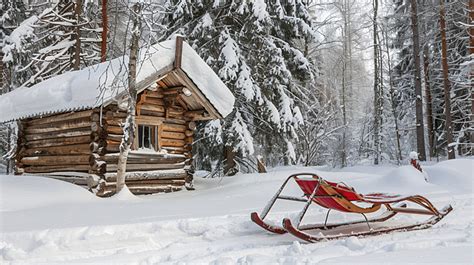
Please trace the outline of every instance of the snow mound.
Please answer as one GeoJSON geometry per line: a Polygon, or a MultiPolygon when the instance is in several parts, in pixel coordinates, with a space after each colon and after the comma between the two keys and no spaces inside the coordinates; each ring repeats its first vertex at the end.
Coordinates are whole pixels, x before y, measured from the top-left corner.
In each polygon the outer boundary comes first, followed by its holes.
{"type": "Polygon", "coordinates": [[[63,181],[58,180],[45,177],[33,176],[22,176],[0,175],[0,212],[15,211],[32,208],[36,208],[44,206],[48,206],[56,204],[87,202],[99,199],[95,195],[80,186],[63,181]]]}
{"type": "Polygon", "coordinates": [[[430,183],[437,185],[449,190],[456,191],[462,190],[463,191],[470,191],[471,195],[474,190],[474,159],[455,159],[441,162],[433,166],[423,168],[428,174],[430,183]]]}
{"type": "Polygon", "coordinates": [[[115,194],[112,198],[120,201],[127,201],[140,200],[139,198],[132,193],[126,185],[125,185],[119,193],[115,194]]]}
{"type": "Polygon", "coordinates": [[[372,183],[367,186],[374,189],[369,192],[384,192],[400,194],[419,194],[426,191],[430,191],[437,188],[436,186],[425,181],[425,178],[423,174],[412,166],[411,165],[407,165],[392,170],[379,178],[372,183]]]}

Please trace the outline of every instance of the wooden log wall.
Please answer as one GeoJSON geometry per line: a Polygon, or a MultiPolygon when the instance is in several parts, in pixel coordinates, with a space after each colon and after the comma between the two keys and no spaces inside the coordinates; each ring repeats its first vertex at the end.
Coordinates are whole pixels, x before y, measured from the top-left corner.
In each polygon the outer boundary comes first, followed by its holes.
{"type": "MultiPolygon", "coordinates": [[[[192,156],[191,149],[193,141],[193,135],[196,125],[186,114],[187,110],[185,105],[176,100],[176,93],[164,90],[155,91],[145,90],[138,97],[136,123],[146,125],[157,126],[158,132],[158,148],[167,154],[149,153],[137,151],[132,151],[127,160],[126,184],[131,191],[136,194],[145,194],[157,192],[167,192],[182,189],[186,181],[192,181],[192,172],[188,171],[192,156]]],[[[99,195],[104,196],[111,194],[115,191],[115,184],[119,147],[123,134],[120,124],[124,122],[127,113],[114,105],[106,108],[103,122],[105,130],[105,154],[100,157],[100,161],[105,161],[105,175],[101,174],[105,182],[99,190],[99,195]]]]}
{"type": "MultiPolygon", "coordinates": [[[[90,148],[90,144],[92,136],[92,131],[91,124],[94,112],[93,110],[81,111],[31,119],[22,121],[20,127],[18,141],[18,150],[16,156],[16,161],[17,173],[31,173],[38,174],[42,173],[69,172],[89,173],[90,167],[89,162],[91,153],[90,148]]],[[[85,181],[78,181],[77,178],[66,174],[62,179],[77,183],[87,183],[86,174],[80,174],[85,181]]]]}

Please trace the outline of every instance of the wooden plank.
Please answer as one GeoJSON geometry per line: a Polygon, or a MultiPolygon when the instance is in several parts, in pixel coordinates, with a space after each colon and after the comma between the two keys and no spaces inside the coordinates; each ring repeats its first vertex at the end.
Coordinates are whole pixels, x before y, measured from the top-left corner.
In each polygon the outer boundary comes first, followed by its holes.
{"type": "Polygon", "coordinates": [[[61,122],[57,122],[49,124],[45,124],[28,126],[25,129],[26,133],[29,134],[41,133],[54,132],[73,129],[84,128],[90,128],[91,124],[90,117],[85,118],[77,119],[63,121],[61,122]]]}
{"type": "MultiPolygon", "coordinates": [[[[127,172],[132,171],[136,171],[159,170],[180,169],[185,167],[184,163],[168,164],[128,164],[127,162],[127,172]]],[[[115,164],[107,164],[107,172],[113,172],[117,171],[117,165],[115,164]]]]}
{"type": "Polygon", "coordinates": [[[107,133],[110,134],[115,134],[119,135],[123,134],[123,129],[119,126],[108,125],[106,129],[107,133]]]}
{"type": "Polygon", "coordinates": [[[182,54],[183,41],[183,37],[179,36],[177,36],[176,39],[175,56],[174,67],[177,68],[181,68],[182,54]]]}
{"type": "Polygon", "coordinates": [[[152,91],[148,90],[146,91],[147,97],[148,98],[159,98],[161,99],[165,96],[160,92],[162,91],[152,91]]]}
{"type": "MultiPolygon", "coordinates": [[[[143,186],[137,186],[129,187],[129,190],[134,194],[139,195],[143,195],[157,193],[167,193],[182,190],[183,186],[160,185],[155,185],[145,186],[141,185],[143,186]]],[[[109,184],[103,186],[99,190],[96,195],[98,196],[105,197],[110,196],[114,194],[116,189],[115,183],[110,183],[112,184],[107,183],[109,184]]]]}
{"type": "Polygon", "coordinates": [[[40,156],[28,157],[24,157],[21,159],[21,163],[28,166],[29,165],[45,165],[43,166],[52,165],[62,165],[66,164],[67,165],[71,164],[84,165],[88,165],[89,163],[89,155],[71,155],[63,156],[65,155],[61,155],[57,156],[40,156]]]}
{"type": "Polygon", "coordinates": [[[149,116],[141,115],[137,117],[136,118],[136,122],[137,124],[148,125],[153,125],[157,126],[162,124],[164,120],[165,119],[161,117],[149,116]]]}
{"type": "Polygon", "coordinates": [[[62,138],[49,139],[30,141],[27,142],[26,145],[28,148],[49,147],[54,146],[58,146],[73,145],[90,143],[90,136],[88,135],[86,136],[81,136],[62,138]]]}
{"type": "MultiPolygon", "coordinates": [[[[182,170],[175,170],[171,171],[161,170],[159,171],[145,171],[127,172],[125,175],[126,180],[135,181],[160,179],[164,180],[169,179],[184,179],[187,175],[186,171],[182,170]]],[[[107,182],[115,182],[117,173],[107,173],[103,176],[107,182]]]]}
{"type": "Polygon", "coordinates": [[[78,144],[76,145],[59,146],[51,147],[43,147],[31,149],[26,149],[23,153],[22,155],[26,156],[30,156],[37,155],[35,156],[44,155],[84,155],[89,154],[91,153],[89,144],[78,144]]]}
{"type": "Polygon", "coordinates": [[[142,102],[145,104],[151,104],[155,105],[164,106],[164,100],[160,98],[156,98],[146,97],[146,99],[142,102]]]}
{"type": "Polygon", "coordinates": [[[165,117],[165,113],[163,112],[158,112],[146,110],[141,110],[140,113],[140,115],[136,117],[145,116],[150,116],[163,118],[165,117]]]}
{"type": "Polygon", "coordinates": [[[183,140],[187,137],[186,136],[184,133],[176,132],[163,131],[161,134],[161,137],[164,138],[172,139],[183,140]]]}
{"type": "Polygon", "coordinates": [[[162,123],[163,131],[176,132],[185,132],[187,128],[185,125],[178,124],[162,123]]]}
{"type": "Polygon", "coordinates": [[[175,73],[180,82],[184,85],[191,91],[193,95],[192,97],[201,104],[201,106],[205,108],[209,113],[212,116],[216,119],[221,119],[222,117],[218,111],[216,109],[206,98],[199,89],[189,78],[185,72],[180,69],[175,69],[173,72],[175,73]]]}
{"type": "MultiPolygon", "coordinates": [[[[130,155],[127,159],[127,165],[130,164],[171,164],[182,163],[187,159],[184,157],[164,157],[142,156],[138,157],[136,156],[130,155]]],[[[116,164],[118,161],[118,156],[116,155],[105,155],[103,158],[104,161],[111,164],[116,164]]]]}
{"type": "Polygon", "coordinates": [[[80,129],[76,129],[65,131],[52,132],[31,134],[25,134],[25,136],[26,140],[30,141],[37,140],[48,139],[66,137],[83,136],[90,135],[91,131],[90,129],[86,128],[78,128],[80,129]]]}
{"type": "Polygon", "coordinates": [[[85,172],[87,173],[89,171],[90,167],[89,165],[77,165],[74,164],[70,165],[50,166],[35,166],[25,167],[23,168],[26,174],[27,173],[43,173],[62,172],[68,172],[72,171],[77,172],[85,172]]]}
{"type": "Polygon", "coordinates": [[[63,122],[67,120],[77,119],[84,118],[89,118],[93,112],[95,110],[84,110],[86,111],[72,112],[56,115],[40,118],[36,118],[26,122],[26,124],[31,126],[33,125],[37,125],[48,124],[56,122],[63,122]]]}
{"type": "Polygon", "coordinates": [[[163,113],[165,112],[165,108],[164,106],[148,104],[145,104],[141,106],[142,111],[143,110],[147,110],[157,112],[163,112],[163,113]]]}
{"type": "Polygon", "coordinates": [[[170,139],[162,138],[161,141],[162,146],[165,147],[181,147],[185,145],[185,141],[184,140],[180,140],[170,139]]]}

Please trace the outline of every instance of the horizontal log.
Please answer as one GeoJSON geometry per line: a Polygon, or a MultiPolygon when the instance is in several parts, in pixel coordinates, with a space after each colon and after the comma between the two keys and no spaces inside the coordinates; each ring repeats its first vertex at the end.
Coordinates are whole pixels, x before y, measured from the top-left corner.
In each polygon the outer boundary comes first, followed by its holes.
{"type": "Polygon", "coordinates": [[[78,129],[70,130],[66,131],[50,132],[45,133],[25,134],[25,139],[28,141],[38,140],[49,139],[64,137],[68,137],[81,136],[89,135],[91,132],[91,130],[87,128],[80,128],[78,129]]]}
{"type": "Polygon", "coordinates": [[[163,138],[174,139],[182,140],[186,138],[185,134],[184,133],[174,132],[164,131],[161,133],[161,137],[163,138]]]}
{"type": "Polygon", "coordinates": [[[121,134],[108,134],[106,139],[109,140],[116,142],[121,142],[123,135],[121,134]]]}
{"type": "Polygon", "coordinates": [[[93,112],[93,110],[86,110],[84,111],[83,111],[67,113],[56,115],[40,118],[35,118],[25,123],[28,125],[35,125],[48,124],[56,122],[62,122],[68,120],[84,118],[89,118],[93,112]]]}
{"type": "MultiPolygon", "coordinates": [[[[163,180],[170,179],[184,179],[187,175],[186,171],[182,170],[173,170],[169,171],[163,170],[157,171],[142,171],[130,172],[126,172],[125,176],[126,180],[134,181],[151,180],[155,180],[159,179],[163,180]]],[[[115,182],[117,173],[106,173],[104,177],[107,182],[115,182]]]]}
{"type": "Polygon", "coordinates": [[[49,139],[30,141],[27,142],[26,145],[29,148],[47,147],[54,146],[58,146],[73,145],[90,143],[90,136],[88,135],[86,136],[81,136],[61,138],[49,139]]]}
{"type": "Polygon", "coordinates": [[[149,97],[156,98],[162,98],[165,96],[159,91],[146,91],[146,96],[148,100],[149,97]]]}
{"type": "Polygon", "coordinates": [[[142,110],[141,109],[140,114],[138,117],[142,116],[140,115],[150,116],[163,118],[165,117],[165,113],[163,112],[158,112],[146,110],[142,110]]]}
{"type": "Polygon", "coordinates": [[[132,180],[134,181],[125,179],[127,186],[138,186],[151,185],[149,186],[156,185],[166,185],[177,186],[181,186],[185,185],[185,180],[184,178],[183,179],[179,179],[159,180],[138,180],[140,181],[132,180]]]}
{"type": "Polygon", "coordinates": [[[25,167],[23,168],[25,173],[43,173],[62,172],[85,172],[87,173],[89,171],[90,167],[89,165],[78,165],[73,164],[69,165],[51,166],[33,166],[25,167]]]}
{"type": "Polygon", "coordinates": [[[164,122],[170,124],[184,125],[186,124],[186,120],[183,118],[177,118],[169,117],[167,118],[166,118],[164,122]]]}
{"type": "MultiPolygon", "coordinates": [[[[126,172],[132,171],[136,171],[159,170],[180,169],[184,167],[184,163],[168,164],[128,164],[127,162],[127,167],[126,172]]],[[[107,164],[107,172],[113,172],[117,171],[117,165],[115,164],[107,164]]]]}
{"type": "Polygon", "coordinates": [[[176,132],[185,132],[186,130],[186,126],[184,125],[177,124],[163,123],[162,125],[163,131],[176,132]]]}
{"type": "Polygon", "coordinates": [[[52,123],[37,125],[26,126],[25,131],[28,134],[44,133],[51,132],[62,131],[66,130],[90,127],[91,125],[90,117],[86,117],[86,118],[75,119],[52,123]]]}
{"type": "Polygon", "coordinates": [[[209,113],[208,114],[206,110],[195,110],[191,111],[188,111],[183,114],[185,115],[183,116],[188,117],[194,120],[205,120],[211,117],[209,113]]]}
{"type": "MultiPolygon", "coordinates": [[[[157,186],[147,187],[149,186],[144,187],[138,186],[140,187],[128,187],[131,192],[136,195],[144,195],[156,193],[166,193],[183,190],[181,185],[180,187],[168,185],[168,186],[163,185],[159,185],[157,186]]],[[[115,192],[116,188],[115,184],[110,184],[112,185],[105,185],[95,194],[98,196],[103,197],[107,197],[111,196],[116,193],[115,192]]]]}
{"type": "Polygon", "coordinates": [[[164,100],[161,98],[157,98],[147,97],[143,100],[143,104],[150,104],[164,106],[164,100]]]}
{"type": "Polygon", "coordinates": [[[30,149],[26,149],[20,154],[23,156],[30,156],[37,155],[35,156],[44,155],[75,155],[90,154],[91,152],[89,146],[89,144],[78,144],[76,145],[59,146],[49,147],[42,147],[30,149]]]}
{"type": "Polygon", "coordinates": [[[109,134],[119,134],[117,135],[123,134],[123,131],[121,127],[120,126],[116,126],[108,125],[106,129],[106,132],[109,134]]]}
{"type": "Polygon", "coordinates": [[[106,111],[105,115],[105,119],[108,120],[112,120],[117,119],[115,120],[124,119],[127,117],[127,113],[125,112],[107,111],[106,111]]]}
{"type": "Polygon", "coordinates": [[[145,110],[157,112],[163,112],[163,113],[165,112],[165,108],[164,106],[148,104],[143,104],[145,105],[141,105],[140,108],[141,110],[145,110]]]}
{"type": "MultiPolygon", "coordinates": [[[[161,165],[170,164],[181,163],[185,161],[187,159],[184,157],[149,157],[141,156],[143,157],[129,156],[127,159],[127,165],[130,164],[163,164],[161,165]]],[[[117,164],[118,160],[118,156],[116,155],[113,156],[105,155],[103,159],[105,161],[108,163],[113,164],[117,164]]]]}
{"type": "Polygon", "coordinates": [[[136,120],[137,124],[150,125],[160,125],[163,123],[164,119],[163,117],[150,116],[146,115],[140,115],[136,117],[136,120]]]}
{"type": "Polygon", "coordinates": [[[121,144],[113,142],[115,143],[107,144],[106,147],[106,152],[109,153],[115,153],[120,151],[120,145],[121,144]]]}
{"type": "Polygon", "coordinates": [[[44,156],[24,157],[20,160],[22,164],[28,166],[34,166],[41,165],[39,166],[58,165],[67,165],[71,164],[82,165],[88,165],[89,163],[89,155],[70,155],[68,156],[62,155],[58,156],[44,156]]]}
{"type": "Polygon", "coordinates": [[[160,142],[161,146],[166,147],[181,147],[185,145],[185,141],[183,140],[178,140],[162,138],[160,142]]]}

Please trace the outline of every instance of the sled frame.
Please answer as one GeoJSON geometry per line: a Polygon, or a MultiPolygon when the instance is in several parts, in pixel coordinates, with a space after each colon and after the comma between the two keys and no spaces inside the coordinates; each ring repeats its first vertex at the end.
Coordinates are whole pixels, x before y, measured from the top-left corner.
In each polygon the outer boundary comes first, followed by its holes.
{"type": "MultiPolygon", "coordinates": [[[[360,201],[364,202],[373,203],[372,207],[364,208],[359,207],[346,199],[341,195],[336,192],[330,195],[316,195],[317,191],[324,185],[327,188],[332,189],[322,178],[313,173],[298,173],[289,176],[284,182],[262,211],[260,215],[254,211],[250,216],[253,222],[270,232],[278,234],[283,234],[289,232],[293,235],[306,241],[315,242],[325,239],[335,239],[350,236],[358,236],[375,235],[394,231],[407,230],[416,230],[428,228],[440,221],[446,215],[453,209],[450,205],[439,211],[425,198],[419,195],[403,197],[397,200],[389,202],[381,202],[364,200],[362,196],[360,201]],[[354,207],[354,211],[346,211],[349,213],[356,213],[360,214],[365,218],[362,220],[330,224],[327,224],[329,214],[332,208],[319,205],[328,209],[325,220],[323,224],[312,224],[302,225],[302,221],[310,205],[313,203],[319,204],[316,200],[320,198],[332,198],[340,200],[344,203],[354,207]],[[272,225],[264,221],[266,217],[275,204],[277,200],[286,200],[306,203],[293,221],[287,218],[284,219],[281,226],[272,225]],[[370,223],[379,222],[383,222],[395,216],[397,213],[401,213],[431,215],[432,217],[424,222],[409,225],[385,228],[386,229],[371,229],[370,223]],[[287,185],[290,179],[297,179],[301,176],[310,176],[315,179],[317,183],[311,194],[303,194],[308,198],[283,195],[281,194],[287,185]],[[308,234],[302,231],[316,229],[327,230],[342,226],[348,226],[365,222],[370,230],[361,232],[334,236],[330,236],[318,237],[308,234]],[[380,215],[373,218],[369,218],[364,214],[379,211],[381,204],[387,209],[380,215]],[[405,200],[410,201],[423,207],[425,209],[407,208],[405,200]]],[[[349,186],[344,184],[345,188],[349,186]]]]}

